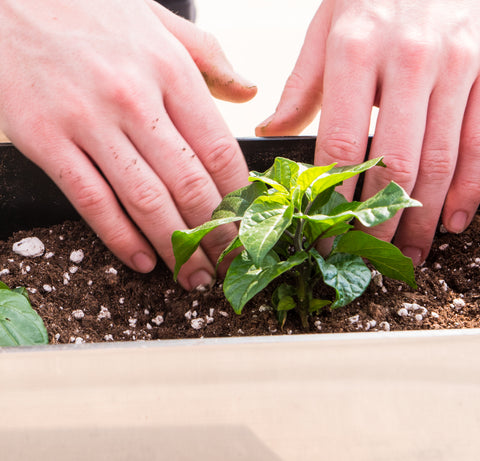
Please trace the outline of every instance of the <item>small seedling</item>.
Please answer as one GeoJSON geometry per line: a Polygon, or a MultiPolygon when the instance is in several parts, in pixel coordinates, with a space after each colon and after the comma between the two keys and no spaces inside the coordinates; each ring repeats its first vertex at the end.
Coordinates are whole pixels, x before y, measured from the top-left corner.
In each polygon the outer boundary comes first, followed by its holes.
{"type": "Polygon", "coordinates": [[[31,306],[26,289],[22,287],[11,289],[4,283],[0,281],[0,347],[9,346],[29,345],[48,344],[48,335],[44,324],[41,318],[31,306]]]}
{"type": "Polygon", "coordinates": [[[416,289],[412,260],[403,255],[397,247],[361,231],[353,230],[352,220],[356,219],[366,227],[375,226],[391,218],[399,210],[406,207],[422,206],[419,202],[410,198],[400,186],[393,182],[365,202],[349,201],[334,189],[346,180],[375,166],[385,166],[381,158],[370,160],[358,165],[337,167],[335,163],[327,166],[314,166],[277,157],[273,166],[264,173],[250,172],[250,185],[228,194],[212,214],[212,220],[191,230],[175,231],[171,237],[176,261],[174,272],[175,280],[181,267],[197,249],[203,237],[218,226],[240,221],[238,235],[220,255],[217,265],[234,249],[243,247],[243,251],[236,256],[227,271],[223,285],[225,295],[236,313],[240,313],[247,302],[275,279],[286,273],[291,275],[290,280],[279,284],[274,291],[272,300],[281,326],[285,323],[288,311],[296,309],[304,327],[308,328],[308,316],[327,306],[336,308],[347,305],[363,293],[371,281],[371,271],[364,262],[364,257],[381,273],[388,277],[403,281],[416,289]],[[314,298],[314,288],[320,281],[335,290],[334,300],[314,298]],[[319,240],[334,237],[333,245],[329,254],[324,257],[315,249],[319,240]]]}

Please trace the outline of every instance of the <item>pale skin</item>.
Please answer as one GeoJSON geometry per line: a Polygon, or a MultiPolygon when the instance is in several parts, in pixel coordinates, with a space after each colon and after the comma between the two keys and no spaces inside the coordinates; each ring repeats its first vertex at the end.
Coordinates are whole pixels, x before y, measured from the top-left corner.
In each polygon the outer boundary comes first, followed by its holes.
{"type": "MultiPolygon", "coordinates": [[[[23,153],[42,168],[57,184],[86,221],[112,251],[127,265],[140,272],[150,272],[155,265],[157,254],[173,269],[174,261],[170,240],[173,230],[196,226],[208,220],[223,195],[246,184],[248,171],[240,149],[217,110],[210,95],[237,103],[248,100],[257,93],[254,86],[234,72],[214,38],[150,0],[85,0],[81,1],[51,0],[1,0],[0,8],[0,128],[23,153]]],[[[181,270],[178,281],[188,290],[211,282],[214,269],[213,263],[235,234],[235,226],[214,234],[181,270]]]]}
{"type": "MultiPolygon", "coordinates": [[[[321,108],[315,163],[320,164],[351,164],[363,161],[366,148],[372,106],[379,106],[379,114],[370,157],[384,156],[388,169],[377,168],[367,173],[361,199],[369,197],[392,180],[400,184],[416,199],[423,203],[423,208],[410,208],[392,220],[368,231],[380,238],[392,241],[418,265],[428,256],[439,217],[449,232],[461,233],[472,220],[480,200],[480,1],[460,0],[325,0],[320,6],[308,30],[303,47],[293,72],[288,80],[275,113],[256,128],[258,136],[294,135],[300,133],[314,118],[321,108]]],[[[343,193],[350,199],[356,186],[352,181],[343,185],[343,193]]]]}

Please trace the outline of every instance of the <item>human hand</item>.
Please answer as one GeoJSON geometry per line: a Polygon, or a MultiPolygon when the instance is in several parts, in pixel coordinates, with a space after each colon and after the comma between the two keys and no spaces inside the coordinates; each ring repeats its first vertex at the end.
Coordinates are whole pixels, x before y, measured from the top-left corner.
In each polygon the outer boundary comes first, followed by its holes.
{"type": "MultiPolygon", "coordinates": [[[[23,153],[42,168],[56,183],[82,216],[105,243],[122,261],[137,271],[148,272],[154,268],[157,251],[171,269],[175,265],[170,239],[173,230],[196,226],[207,220],[223,195],[246,184],[248,172],[241,151],[218,112],[208,90],[216,97],[238,102],[247,100],[255,95],[257,89],[237,75],[227,61],[215,39],[151,0],[65,2],[61,0],[2,0],[0,9],[0,128],[23,153]]],[[[210,282],[214,260],[236,234],[234,227],[212,236],[180,274],[179,280],[187,289],[210,282]]]]}
{"type": "MultiPolygon", "coordinates": [[[[398,0],[325,0],[318,10],[308,30],[303,48],[293,72],[287,82],[275,114],[257,127],[257,136],[297,135],[310,123],[321,108],[315,161],[318,165],[333,162],[352,164],[362,161],[366,150],[372,105],[379,106],[379,114],[369,157],[383,156],[388,168],[377,168],[366,175],[361,198],[368,198],[393,179],[425,206],[406,210],[393,220],[367,231],[388,241],[395,235],[394,243],[417,264],[423,262],[428,254],[440,215],[446,228],[452,232],[462,232],[473,218],[480,200],[480,88],[478,79],[480,66],[480,1],[425,0],[421,2],[398,0]]],[[[351,200],[356,184],[352,181],[344,184],[343,192],[351,200]]]]}

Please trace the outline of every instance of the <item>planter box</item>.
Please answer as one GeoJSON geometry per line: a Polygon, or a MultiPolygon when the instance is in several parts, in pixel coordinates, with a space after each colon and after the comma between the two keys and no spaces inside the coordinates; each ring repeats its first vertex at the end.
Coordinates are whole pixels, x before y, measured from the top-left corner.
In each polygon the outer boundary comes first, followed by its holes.
{"type": "MultiPolygon", "coordinates": [[[[72,460],[290,460],[475,460],[480,450],[480,330],[429,331],[190,340],[60,346],[0,350],[0,441],[2,461],[45,460],[57,459],[72,460]]],[[[43,173],[26,160],[9,144],[0,145],[0,232],[5,236],[17,229],[50,224],[75,216],[73,209],[43,173]]],[[[314,139],[239,140],[252,169],[264,169],[255,162],[266,156],[285,155],[295,149],[299,160],[312,162],[314,139]]]]}

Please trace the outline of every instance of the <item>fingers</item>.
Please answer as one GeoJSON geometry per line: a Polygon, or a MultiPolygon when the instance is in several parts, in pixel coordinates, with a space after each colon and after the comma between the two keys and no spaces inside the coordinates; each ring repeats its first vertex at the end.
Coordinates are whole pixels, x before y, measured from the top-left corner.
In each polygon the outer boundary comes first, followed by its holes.
{"type": "Polygon", "coordinates": [[[454,175],[445,203],[443,213],[443,222],[448,231],[457,233],[461,232],[466,228],[473,218],[480,202],[480,85],[478,78],[471,90],[464,116],[459,149],[459,155],[454,175]]]}
{"type": "MultiPolygon", "coordinates": [[[[413,50],[408,46],[403,45],[396,48],[392,54],[392,59],[382,75],[379,111],[375,133],[370,152],[371,158],[383,156],[387,168],[375,168],[366,173],[362,194],[362,200],[370,197],[393,181],[400,185],[410,194],[414,187],[419,169],[424,135],[426,129],[428,105],[437,74],[436,56],[421,49],[419,51],[413,50]],[[404,82],[399,86],[398,81],[404,82]]],[[[367,231],[382,240],[391,241],[403,213],[398,213],[390,220],[367,231]]],[[[416,42],[412,46],[417,46],[416,42]]]]}
{"type": "MultiPolygon", "coordinates": [[[[375,98],[377,82],[377,70],[374,57],[376,50],[374,46],[368,45],[370,41],[369,34],[357,33],[351,27],[348,31],[332,32],[336,34],[329,42],[327,53],[327,63],[325,68],[323,104],[318,134],[315,160],[315,164],[328,164],[337,161],[340,165],[357,164],[364,160],[367,145],[371,111],[375,98]]],[[[355,188],[355,179],[351,179],[338,189],[351,201],[355,188]]]]}
{"type": "MultiPolygon", "coordinates": [[[[151,233],[144,231],[155,246],[169,244],[171,233],[175,230],[195,227],[209,220],[212,212],[221,201],[222,195],[215,181],[221,183],[220,176],[225,175],[223,187],[227,189],[237,184],[245,185],[246,176],[239,176],[236,183],[235,176],[244,168],[243,154],[237,157],[240,166],[232,164],[233,172],[229,173],[230,169],[218,171],[215,177],[207,170],[207,164],[201,156],[214,144],[215,140],[207,140],[207,145],[202,148],[192,147],[182,136],[163,110],[158,116],[153,115],[149,121],[131,118],[124,122],[124,128],[135,148],[146,161],[156,177],[160,178],[169,194],[170,206],[175,207],[172,211],[178,213],[182,220],[161,225],[162,233],[167,232],[168,239],[163,238],[158,244],[155,243],[159,236],[156,223],[151,233]],[[141,132],[140,127],[147,124],[152,128],[146,132],[141,132]]],[[[202,242],[202,247],[212,263],[236,235],[236,226],[222,226],[221,232],[211,232],[202,242]]],[[[160,253],[170,267],[174,266],[174,260],[169,248],[161,247],[160,253]]],[[[230,139],[230,144],[225,140],[226,156],[228,149],[238,155],[238,147],[235,139],[230,139]]],[[[148,213],[144,217],[141,212],[136,219],[148,227],[148,213]]],[[[164,193],[159,195],[157,200],[163,200],[164,193]]],[[[154,210],[150,210],[154,215],[159,213],[154,210]]],[[[184,110],[190,111],[188,105],[184,110]]],[[[206,268],[210,271],[210,263],[206,268]]],[[[184,119],[189,115],[183,114],[184,119]]]]}
{"type": "Polygon", "coordinates": [[[176,79],[168,84],[164,96],[164,102],[166,110],[176,128],[202,163],[210,175],[221,196],[246,185],[248,180],[248,169],[242,152],[237,142],[230,132],[214,103],[195,72],[191,72],[187,69],[176,79]]]}
{"type": "MultiPolygon", "coordinates": [[[[122,132],[114,130],[98,130],[103,133],[104,143],[100,142],[96,133],[82,133],[81,145],[84,150],[95,156],[95,160],[131,219],[136,224],[170,269],[174,268],[175,260],[171,245],[171,234],[175,230],[189,227],[184,218],[194,219],[176,202],[179,193],[188,193],[180,187],[173,187],[172,182],[176,179],[175,175],[182,162],[180,155],[174,155],[176,146],[181,151],[174,130],[168,131],[168,124],[164,123],[163,128],[167,132],[159,146],[166,150],[158,156],[155,168],[148,162],[152,160],[152,152],[139,154],[138,150],[122,132]]],[[[206,255],[200,249],[192,257],[179,274],[179,281],[185,287],[190,289],[211,281],[213,268],[206,255]]],[[[119,257],[131,251],[135,244],[132,233],[127,234],[132,240],[123,242],[125,246],[113,244],[110,235],[115,232],[116,227],[103,229],[101,237],[119,257]]],[[[203,191],[199,188],[195,190],[206,202],[205,206],[215,207],[216,197],[207,196],[209,191],[203,191]]],[[[96,222],[96,216],[91,208],[88,210],[88,219],[91,226],[95,228],[102,224],[96,222]]],[[[101,211],[105,217],[110,215],[109,204],[105,203],[105,208],[101,211]]],[[[192,165],[191,171],[184,174],[195,175],[197,165],[192,165]]]]}
{"type": "Polygon", "coordinates": [[[199,69],[213,96],[219,99],[234,102],[245,102],[254,97],[257,92],[257,87],[236,72],[224,54],[218,42],[214,36],[200,29],[190,22],[176,15],[152,0],[148,0],[148,4],[163,24],[185,47],[199,69]]]}
{"type": "Polygon", "coordinates": [[[416,182],[411,195],[423,204],[423,208],[412,208],[404,211],[394,242],[402,251],[405,255],[411,257],[414,264],[420,264],[426,259],[436,230],[436,226],[454,173],[457,158],[462,118],[469,91],[462,85],[457,85],[454,90],[452,85],[448,85],[449,92],[440,85],[433,90],[430,100],[426,129],[421,152],[421,158],[416,182]]]}
{"type": "Polygon", "coordinates": [[[325,57],[325,50],[328,32],[328,16],[325,12],[324,4],[321,4],[308,29],[303,46],[293,71],[287,81],[275,113],[258,125],[255,132],[257,136],[280,136],[297,135],[312,122],[320,109],[322,102],[323,76],[325,57]]]}
{"type": "MultiPolygon", "coordinates": [[[[33,154],[31,158],[35,158],[40,166],[55,182],[64,193],[79,213],[89,224],[106,245],[127,265],[137,271],[146,273],[154,268],[156,261],[156,254],[146,240],[125,214],[119,204],[110,186],[105,180],[86,155],[72,143],[67,141],[53,145],[37,141],[37,148],[42,150],[41,155],[33,154]]],[[[28,146],[24,146],[20,143],[23,152],[32,153],[28,146]]]]}

